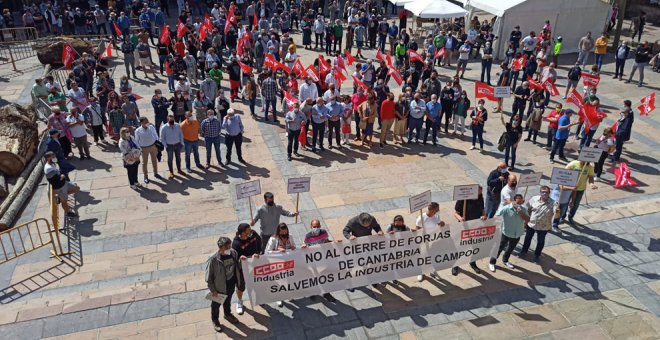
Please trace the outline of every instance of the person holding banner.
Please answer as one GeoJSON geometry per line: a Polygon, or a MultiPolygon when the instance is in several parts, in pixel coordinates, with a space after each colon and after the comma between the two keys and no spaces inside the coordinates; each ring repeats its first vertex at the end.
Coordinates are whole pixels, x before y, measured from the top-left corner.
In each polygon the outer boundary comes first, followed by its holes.
{"type": "Polygon", "coordinates": [[[260,232],[262,243],[262,253],[265,252],[269,239],[276,231],[277,226],[280,224],[280,216],[294,217],[299,214],[296,212],[291,212],[285,209],[280,205],[275,204],[274,199],[274,195],[270,192],[266,192],[264,195],[264,204],[258,208],[256,213],[252,219],[250,226],[254,226],[260,220],[260,226],[261,232],[260,232]]]}
{"type": "Polygon", "coordinates": [[[516,267],[508,261],[510,257],[524,232],[524,225],[530,221],[526,211],[522,205],[524,201],[522,194],[516,194],[514,197],[512,202],[501,207],[496,214],[498,216],[502,216],[503,220],[502,227],[502,237],[496,257],[491,257],[489,265],[489,269],[492,273],[496,271],[496,261],[500,254],[504,251],[502,259],[505,266],[510,269],[514,269],[516,267]]]}
{"type": "MultiPolygon", "coordinates": [[[[304,245],[301,247],[304,248],[315,245],[319,245],[332,242],[329,238],[329,234],[326,230],[322,229],[320,221],[317,219],[313,219],[310,223],[310,231],[305,235],[304,240],[304,245]]],[[[322,295],[327,301],[333,303],[337,301],[330,293],[326,293],[322,295]]],[[[309,298],[313,299],[317,296],[312,296],[309,298]]]]}
{"type": "MultiPolygon", "coordinates": [[[[251,229],[250,225],[246,223],[240,223],[237,229],[236,235],[232,243],[232,249],[237,252],[240,262],[252,257],[258,258],[261,252],[261,247],[262,241],[259,235],[251,229]]],[[[236,291],[237,296],[236,311],[238,315],[243,315],[244,311],[244,307],[242,302],[242,298],[244,290],[238,289],[236,291]]],[[[241,277],[241,281],[244,281],[242,270],[240,273],[241,277]]]]}
{"type": "Polygon", "coordinates": [[[523,246],[518,256],[521,258],[525,256],[529,248],[535,233],[537,234],[537,239],[535,251],[534,262],[538,263],[545,244],[545,238],[547,234],[551,229],[554,212],[554,202],[550,195],[550,187],[543,185],[540,189],[540,195],[532,197],[525,203],[524,207],[529,217],[529,221],[525,227],[526,231],[523,246]]]}
{"type": "MultiPolygon", "coordinates": [[[[464,222],[478,219],[485,220],[488,218],[484,206],[483,193],[482,186],[479,186],[478,193],[478,198],[467,200],[457,200],[454,209],[454,216],[458,222],[464,222]]],[[[481,270],[477,266],[475,261],[469,263],[475,273],[480,274],[481,270]]],[[[453,267],[451,272],[453,276],[457,276],[459,272],[459,267],[453,267]]]]}
{"type": "Polygon", "coordinates": [[[205,277],[211,296],[211,316],[215,331],[220,333],[222,330],[219,320],[219,312],[220,306],[222,303],[224,314],[224,318],[232,324],[236,324],[240,322],[231,312],[231,297],[236,289],[243,291],[245,290],[245,281],[243,280],[242,267],[239,262],[239,258],[238,254],[232,247],[232,241],[226,237],[220,237],[217,242],[219,250],[209,258],[206,264],[205,277]],[[223,299],[221,303],[216,301],[216,299],[223,299]]]}
{"type": "MultiPolygon", "coordinates": [[[[417,231],[423,228],[428,228],[437,226],[444,227],[446,223],[440,219],[439,213],[439,204],[436,202],[431,202],[428,206],[425,214],[419,216],[416,221],[415,228],[411,231],[417,231]]],[[[434,272],[431,272],[430,275],[433,279],[440,280],[439,276],[434,272]]],[[[424,275],[418,275],[417,278],[418,282],[422,282],[424,278],[424,275]]]]}

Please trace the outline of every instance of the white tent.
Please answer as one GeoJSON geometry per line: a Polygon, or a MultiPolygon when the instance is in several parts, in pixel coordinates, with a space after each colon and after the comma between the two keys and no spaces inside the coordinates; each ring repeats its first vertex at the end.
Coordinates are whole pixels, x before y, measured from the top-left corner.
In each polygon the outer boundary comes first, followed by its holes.
{"type": "Polygon", "coordinates": [[[406,3],[407,3],[415,1],[416,0],[389,0],[389,2],[397,6],[402,6],[406,3]]]}
{"type": "Polygon", "coordinates": [[[510,33],[516,26],[520,26],[524,37],[531,31],[535,31],[538,35],[545,21],[549,20],[553,29],[553,37],[562,36],[563,40],[563,46],[561,54],[577,52],[577,46],[580,39],[590,30],[594,36],[599,36],[608,21],[609,4],[601,0],[496,0],[460,0],[465,4],[465,8],[470,11],[470,17],[475,10],[485,11],[498,17],[494,27],[494,33],[498,38],[494,45],[494,56],[499,59],[503,58],[507,48],[510,33]]]}
{"type": "Polygon", "coordinates": [[[429,1],[431,2],[420,1],[416,1],[405,3],[404,8],[409,11],[415,16],[428,19],[459,17],[465,16],[469,13],[459,6],[443,0],[429,1]]]}

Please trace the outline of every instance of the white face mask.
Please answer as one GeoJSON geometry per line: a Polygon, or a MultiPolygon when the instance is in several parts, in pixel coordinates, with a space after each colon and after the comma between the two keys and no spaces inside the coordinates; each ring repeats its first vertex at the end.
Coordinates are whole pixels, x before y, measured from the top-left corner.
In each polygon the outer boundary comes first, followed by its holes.
{"type": "Polygon", "coordinates": [[[228,256],[231,255],[231,249],[228,249],[224,251],[223,254],[224,255],[228,256]]]}
{"type": "Polygon", "coordinates": [[[58,159],[56,157],[52,159],[53,164],[54,163],[58,163],[58,159]]]}
{"type": "Polygon", "coordinates": [[[481,109],[485,108],[484,107],[484,104],[478,104],[478,108],[481,109]]]}

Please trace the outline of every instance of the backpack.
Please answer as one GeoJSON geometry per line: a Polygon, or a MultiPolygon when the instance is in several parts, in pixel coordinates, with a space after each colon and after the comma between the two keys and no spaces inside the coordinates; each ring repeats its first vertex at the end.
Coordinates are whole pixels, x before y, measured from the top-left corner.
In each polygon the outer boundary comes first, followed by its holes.
{"type": "Polygon", "coordinates": [[[571,80],[578,80],[581,72],[580,68],[576,66],[574,66],[569,70],[568,77],[571,80]]]}
{"type": "Polygon", "coordinates": [[[506,131],[504,132],[503,132],[498,141],[498,150],[502,152],[503,151],[506,149],[508,139],[508,135],[506,131]]]}

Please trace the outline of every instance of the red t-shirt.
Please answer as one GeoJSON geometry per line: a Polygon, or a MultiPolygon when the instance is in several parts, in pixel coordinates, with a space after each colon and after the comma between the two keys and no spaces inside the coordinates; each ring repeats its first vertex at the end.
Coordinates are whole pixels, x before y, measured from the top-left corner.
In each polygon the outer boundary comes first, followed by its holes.
{"type": "Polygon", "coordinates": [[[381,107],[381,120],[387,120],[394,119],[395,117],[395,105],[394,101],[386,100],[382,102],[381,107]]]}
{"type": "Polygon", "coordinates": [[[355,111],[358,109],[359,105],[363,103],[367,99],[367,95],[364,93],[361,95],[360,96],[357,92],[353,94],[351,101],[353,105],[353,110],[355,111]]]}
{"type": "MultiPolygon", "coordinates": [[[[546,119],[553,118],[557,119],[558,120],[561,116],[562,115],[555,110],[552,110],[549,114],[546,119]]],[[[558,127],[558,121],[552,122],[553,121],[549,121],[549,127],[555,129],[559,128],[558,127]]]]}

